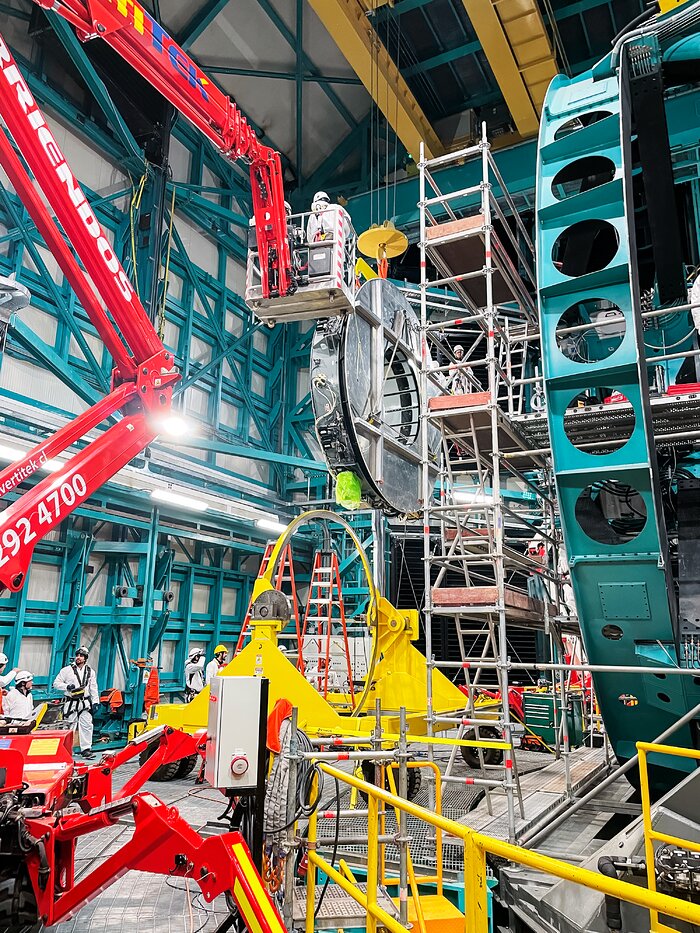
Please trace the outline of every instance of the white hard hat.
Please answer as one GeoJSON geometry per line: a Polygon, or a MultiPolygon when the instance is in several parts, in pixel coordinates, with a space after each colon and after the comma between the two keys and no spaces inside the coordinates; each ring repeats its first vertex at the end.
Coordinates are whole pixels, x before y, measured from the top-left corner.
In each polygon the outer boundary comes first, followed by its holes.
{"type": "Polygon", "coordinates": [[[459,351],[464,352],[464,348],[461,344],[457,344],[454,348],[454,352],[455,354],[459,351]]]}
{"type": "Polygon", "coordinates": [[[322,205],[326,204],[330,204],[330,198],[328,194],[324,191],[318,191],[314,196],[311,207],[313,211],[317,212],[323,209],[322,205]]]}
{"type": "Polygon", "coordinates": [[[290,203],[289,202],[285,200],[284,203],[284,207],[286,215],[291,216],[292,212],[292,208],[290,203]]]}
{"type": "Polygon", "coordinates": [[[82,655],[87,660],[89,656],[88,648],[82,645],[76,650],[75,656],[82,655]]]}
{"type": "Polygon", "coordinates": [[[189,650],[188,659],[192,661],[195,657],[199,657],[203,654],[203,650],[200,648],[193,648],[189,650]]]}
{"type": "Polygon", "coordinates": [[[15,676],[15,685],[17,686],[21,683],[27,682],[33,680],[33,675],[30,671],[26,670],[20,670],[15,676]]]}
{"type": "Polygon", "coordinates": [[[9,661],[9,659],[7,655],[1,652],[0,653],[0,666],[2,666],[6,665],[9,661]]]}

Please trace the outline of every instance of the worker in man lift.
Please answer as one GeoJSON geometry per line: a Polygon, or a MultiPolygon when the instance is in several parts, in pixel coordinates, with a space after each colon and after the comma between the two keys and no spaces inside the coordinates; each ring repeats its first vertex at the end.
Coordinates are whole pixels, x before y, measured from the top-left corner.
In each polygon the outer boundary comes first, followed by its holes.
{"type": "Polygon", "coordinates": [[[204,653],[202,649],[198,648],[192,648],[189,653],[185,665],[185,701],[189,702],[200,693],[204,686],[204,653]]]}
{"type": "Polygon", "coordinates": [[[63,705],[64,717],[74,729],[77,727],[81,755],[87,759],[95,757],[92,750],[93,730],[93,716],[99,708],[99,694],[95,673],[88,664],[88,649],[82,645],[77,651],[73,662],[60,670],[53,683],[54,689],[61,691],[65,697],[63,705]]]}
{"type": "Polygon", "coordinates": [[[34,704],[32,695],[33,679],[33,674],[26,670],[16,671],[14,687],[2,699],[2,714],[6,719],[21,720],[31,720],[34,716],[34,704]]]}
{"type": "Polygon", "coordinates": [[[16,676],[17,670],[16,668],[12,668],[7,674],[4,674],[5,668],[9,662],[9,659],[6,654],[0,652],[0,690],[8,686],[16,676]]]}
{"type": "Polygon", "coordinates": [[[214,658],[207,664],[205,672],[205,685],[209,685],[211,681],[227,664],[228,653],[227,648],[221,644],[215,648],[214,654],[214,658]]]}
{"type": "Polygon", "coordinates": [[[311,212],[307,225],[307,242],[311,244],[334,239],[336,216],[336,209],[331,205],[329,195],[323,191],[319,191],[314,196],[311,206],[311,212]]]}

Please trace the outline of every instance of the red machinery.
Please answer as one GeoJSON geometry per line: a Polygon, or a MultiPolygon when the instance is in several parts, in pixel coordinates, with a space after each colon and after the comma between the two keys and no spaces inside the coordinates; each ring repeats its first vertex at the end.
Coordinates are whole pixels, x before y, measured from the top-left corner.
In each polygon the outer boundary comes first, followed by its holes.
{"type": "Polygon", "coordinates": [[[37,921],[48,926],[70,918],[85,904],[130,869],[194,880],[208,903],[223,893],[233,903],[249,930],[284,933],[284,927],[260,879],[242,835],[235,831],[203,839],[169,806],[141,788],[159,766],[199,752],[206,739],[206,732],[190,735],[163,727],[142,735],[123,749],[104,756],[98,764],[74,764],[72,757],[73,734],[69,731],[46,731],[0,736],[0,928],[10,933],[32,929],[37,921]],[[85,835],[111,825],[127,814],[133,817],[135,828],[131,839],[81,879],[75,880],[76,841],[85,835]],[[118,791],[113,788],[113,771],[157,743],[155,751],[118,791]]]}
{"type": "MultiPolygon", "coordinates": [[[[0,496],[14,489],[56,455],[120,410],[125,416],[88,445],[67,464],[26,493],[5,510],[0,521],[0,587],[16,591],[22,587],[37,542],[151,442],[158,432],[156,422],[170,411],[173,384],[179,379],[171,355],[162,345],[140,301],[42,115],[5,41],[0,37],[0,114],[89,276],[89,283],[4,132],[0,132],[0,163],[113,358],[114,367],[111,393],[0,473],[0,496]],[[106,312],[93,290],[94,286],[104,304],[106,312]]],[[[36,0],[72,22],[83,39],[100,35],[230,158],[249,161],[264,296],[281,298],[294,292],[284,206],[283,178],[279,154],[261,144],[232,101],[220,92],[150,16],[131,0],[36,0]]]]}

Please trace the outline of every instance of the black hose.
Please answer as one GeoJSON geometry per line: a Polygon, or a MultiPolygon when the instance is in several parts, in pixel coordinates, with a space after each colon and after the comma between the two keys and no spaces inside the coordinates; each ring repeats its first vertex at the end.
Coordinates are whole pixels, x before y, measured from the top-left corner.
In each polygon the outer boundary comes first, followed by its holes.
{"type": "Polygon", "coordinates": [[[626,34],[642,24],[652,16],[659,12],[659,3],[655,2],[624,26],[612,40],[610,45],[614,45],[626,34]]]}
{"type": "MultiPolygon", "coordinates": [[[[340,794],[339,781],[335,777],[336,801],[336,807],[335,830],[333,850],[331,858],[331,866],[335,867],[339,844],[340,820],[340,794]]],[[[330,881],[330,876],[327,874],[320,894],[318,903],[315,908],[314,913],[314,920],[318,915],[330,881]]]]}
{"type": "MultiPolygon", "coordinates": [[[[606,924],[610,930],[622,930],[621,904],[620,899],[612,895],[605,895],[605,916],[606,924]]],[[[612,856],[604,855],[599,858],[597,866],[598,871],[604,876],[618,880],[618,872],[612,856]]]]}

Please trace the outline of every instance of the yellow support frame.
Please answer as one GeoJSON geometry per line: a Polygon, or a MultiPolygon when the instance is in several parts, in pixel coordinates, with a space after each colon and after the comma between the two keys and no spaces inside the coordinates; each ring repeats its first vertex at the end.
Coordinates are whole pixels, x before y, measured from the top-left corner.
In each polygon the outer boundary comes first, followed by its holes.
{"type": "Polygon", "coordinates": [[[559,71],[539,8],[536,0],[461,0],[491,67],[521,137],[532,137],[539,132],[539,116],[547,88],[551,80],[559,71]]]}
{"type": "Polygon", "coordinates": [[[403,144],[414,159],[418,159],[420,142],[424,141],[426,157],[433,158],[443,153],[443,147],[436,133],[368,19],[366,7],[357,0],[307,0],[403,144]]]}
{"type": "MultiPolygon", "coordinates": [[[[377,905],[377,886],[379,882],[379,802],[405,812],[462,841],[464,845],[465,933],[488,933],[488,898],[486,853],[611,896],[649,910],[652,916],[661,913],[690,924],[700,924],[700,905],[686,901],[594,872],[476,832],[463,825],[417,805],[323,762],[317,762],[320,771],[363,792],[368,798],[367,894],[362,893],[316,852],[317,822],[315,813],[309,820],[308,840],[309,862],[307,901],[306,933],[314,933],[313,903],[317,869],[322,870],[367,911],[367,933],[376,933],[377,919],[392,933],[405,933],[405,928],[377,905]]],[[[666,746],[644,745],[640,743],[640,769],[643,761],[643,751],[666,751],[666,746]]],[[[669,753],[700,758],[700,752],[672,748],[669,753]]],[[[651,930],[672,933],[669,928],[658,925],[651,930]]]]}
{"type": "MultiPolygon", "coordinates": [[[[679,757],[700,760],[700,750],[658,744],[638,742],[637,747],[639,758],[640,784],[647,878],[647,885],[650,891],[656,892],[656,876],[654,864],[655,851],[653,842],[657,841],[700,854],[700,844],[682,838],[659,832],[653,829],[651,817],[651,803],[648,776],[648,767],[647,758],[648,754],[662,754],[679,757]]],[[[653,908],[650,912],[650,933],[677,933],[659,920],[659,911],[653,908]]]]}

